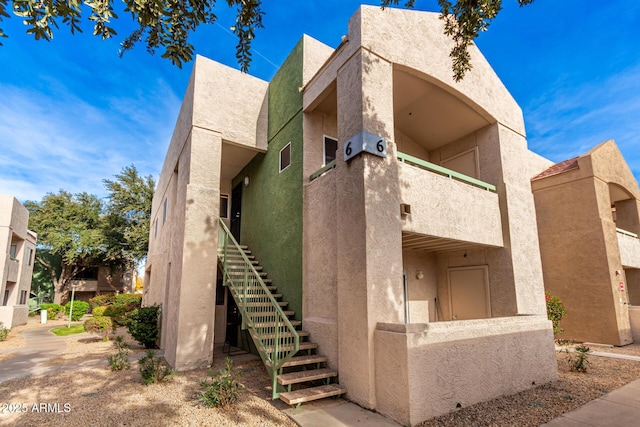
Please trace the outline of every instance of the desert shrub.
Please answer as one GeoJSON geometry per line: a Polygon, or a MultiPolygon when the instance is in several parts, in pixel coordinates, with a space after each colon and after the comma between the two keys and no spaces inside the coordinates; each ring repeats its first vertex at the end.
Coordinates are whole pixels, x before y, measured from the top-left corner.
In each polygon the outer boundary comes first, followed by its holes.
{"type": "MultiPolygon", "coordinates": [[[[83,301],[77,300],[73,300],[73,313],[71,313],[71,320],[74,321],[80,320],[88,311],[89,307],[89,303],[83,301]]],[[[71,306],[71,302],[65,303],[65,312],[68,316],[70,314],[71,306]]]]}
{"type": "Polygon", "coordinates": [[[156,305],[148,307],[144,307],[134,310],[128,317],[127,327],[129,332],[134,339],[148,349],[154,347],[158,336],[158,320],[160,313],[160,307],[156,305]]]}
{"type": "Polygon", "coordinates": [[[166,380],[175,373],[174,371],[163,362],[161,358],[155,356],[155,350],[146,350],[146,356],[142,358],[138,361],[143,382],[146,385],[166,380]]]}
{"type": "Polygon", "coordinates": [[[562,302],[559,298],[552,296],[545,292],[545,296],[548,319],[552,321],[554,335],[564,332],[559,326],[560,322],[566,313],[565,308],[562,302]]]}
{"type": "Polygon", "coordinates": [[[97,317],[100,316],[104,316],[104,314],[107,308],[107,306],[97,306],[92,310],[92,314],[97,317]]]}
{"type": "Polygon", "coordinates": [[[111,294],[102,294],[94,297],[90,299],[90,303],[92,310],[96,308],[97,307],[103,306],[107,306],[113,304],[115,301],[115,295],[111,294]]]}
{"type": "MultiPolygon", "coordinates": [[[[579,345],[575,347],[576,353],[576,357],[569,355],[568,361],[570,366],[570,371],[578,372],[587,373],[587,365],[591,363],[588,360],[588,353],[591,351],[590,348],[584,345],[579,345]]],[[[566,353],[569,353],[568,349],[566,353]]]]}
{"type": "Polygon", "coordinates": [[[4,341],[7,337],[10,331],[11,330],[5,327],[4,326],[3,322],[0,322],[0,341],[4,341]]]}
{"type": "Polygon", "coordinates": [[[130,368],[129,353],[129,345],[123,340],[122,336],[118,336],[114,343],[117,353],[108,357],[108,362],[112,370],[113,371],[126,370],[130,368]]]}
{"type": "Polygon", "coordinates": [[[220,407],[224,408],[233,404],[238,399],[239,393],[243,386],[239,383],[238,379],[243,372],[234,370],[231,359],[227,357],[225,360],[225,368],[211,375],[211,380],[202,380],[200,384],[203,389],[200,395],[199,400],[209,407],[220,407]]]}
{"type": "Polygon", "coordinates": [[[94,333],[104,334],[103,340],[108,341],[109,337],[109,333],[113,328],[113,323],[111,318],[107,316],[95,316],[86,320],[84,324],[86,331],[94,333]]]}
{"type": "Polygon", "coordinates": [[[57,319],[62,317],[62,316],[65,312],[65,308],[59,304],[53,303],[51,304],[41,304],[40,307],[41,310],[47,310],[47,319],[52,320],[57,319]]]}

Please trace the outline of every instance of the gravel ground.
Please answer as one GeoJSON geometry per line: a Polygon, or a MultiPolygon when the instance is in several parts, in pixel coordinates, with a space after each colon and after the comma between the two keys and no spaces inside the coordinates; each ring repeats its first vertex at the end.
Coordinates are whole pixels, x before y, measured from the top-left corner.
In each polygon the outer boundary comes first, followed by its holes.
{"type": "MultiPolygon", "coordinates": [[[[199,382],[208,376],[208,369],[176,374],[169,382],[145,386],[141,382],[136,362],[129,371],[112,372],[105,361],[103,365],[20,379],[0,383],[0,403],[24,404],[25,412],[10,414],[0,412],[0,426],[141,426],[293,426],[297,425],[279,410],[289,407],[279,401],[271,402],[268,375],[260,361],[237,363],[244,373],[240,379],[245,386],[237,406],[227,410],[207,408],[196,400],[200,391],[199,382]]],[[[420,426],[537,426],[578,407],[640,377],[640,362],[590,356],[587,374],[570,372],[566,354],[561,352],[557,354],[559,373],[559,381],[513,395],[474,405],[425,422],[420,426]]],[[[115,351],[111,342],[106,343],[88,333],[65,338],[67,348],[63,355],[49,362],[54,365],[62,365],[90,359],[104,360],[115,351]]],[[[591,347],[596,351],[606,351],[640,356],[640,344],[619,348],[591,347]]],[[[0,343],[0,349],[19,348],[21,344],[18,329],[7,341],[0,343]]],[[[132,345],[132,353],[143,353],[142,347],[133,342],[126,332],[118,330],[132,345]]],[[[214,369],[220,369],[223,365],[222,357],[217,359],[214,369]]],[[[39,327],[29,325],[20,328],[39,327]]]]}

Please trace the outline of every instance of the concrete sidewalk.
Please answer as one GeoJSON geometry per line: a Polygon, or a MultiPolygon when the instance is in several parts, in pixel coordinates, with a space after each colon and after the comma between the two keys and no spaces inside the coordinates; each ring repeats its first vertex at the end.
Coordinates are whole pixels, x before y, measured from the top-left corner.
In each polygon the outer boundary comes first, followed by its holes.
{"type": "Polygon", "coordinates": [[[640,425],[640,380],[636,380],[601,397],[584,405],[576,410],[566,413],[544,425],[551,427],[561,427],[565,426],[570,427],[586,426],[595,427],[630,427],[640,425]]]}

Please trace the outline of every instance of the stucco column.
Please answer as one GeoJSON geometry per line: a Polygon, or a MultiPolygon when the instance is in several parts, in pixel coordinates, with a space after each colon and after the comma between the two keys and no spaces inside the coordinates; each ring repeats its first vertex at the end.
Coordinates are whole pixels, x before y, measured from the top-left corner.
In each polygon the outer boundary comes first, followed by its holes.
{"type": "Polygon", "coordinates": [[[339,140],[336,174],[338,311],[338,337],[339,381],[348,389],[348,398],[365,407],[375,408],[374,331],[378,322],[400,322],[403,311],[402,272],[402,249],[398,173],[393,138],[393,81],[392,64],[362,49],[339,70],[337,82],[338,134],[339,140]],[[347,163],[343,161],[344,143],[350,138],[362,130],[387,138],[387,157],[383,158],[367,153],[359,154],[347,163]]]}
{"type": "MultiPolygon", "coordinates": [[[[178,245],[182,253],[175,253],[172,258],[176,260],[174,271],[169,272],[171,279],[169,285],[170,293],[165,310],[174,314],[167,322],[171,329],[170,340],[176,340],[175,353],[173,361],[168,360],[178,371],[206,366],[212,362],[214,334],[217,249],[221,152],[222,142],[220,134],[193,126],[190,137],[189,154],[183,163],[181,158],[179,174],[179,187],[185,189],[182,200],[178,200],[184,210],[184,229],[177,234],[183,236],[182,244],[178,245]]],[[[169,344],[167,348],[175,347],[169,344]]]]}

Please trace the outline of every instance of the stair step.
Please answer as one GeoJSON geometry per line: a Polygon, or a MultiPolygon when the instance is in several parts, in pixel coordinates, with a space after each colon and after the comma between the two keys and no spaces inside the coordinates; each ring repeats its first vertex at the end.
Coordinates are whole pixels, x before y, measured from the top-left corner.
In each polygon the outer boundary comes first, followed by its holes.
{"type": "MultiPolygon", "coordinates": [[[[282,332],[282,331],[277,335],[280,337],[291,337],[294,335],[290,332],[282,332]]],[[[262,337],[267,339],[271,339],[275,338],[275,333],[266,333],[268,334],[263,334],[261,335],[262,337]]],[[[309,332],[303,331],[297,331],[299,337],[307,337],[310,335],[309,332]]]]}
{"type": "Polygon", "coordinates": [[[248,246],[246,245],[236,245],[238,246],[231,244],[227,245],[227,248],[233,249],[237,249],[237,247],[241,248],[242,249],[248,249],[248,246]]]}
{"type": "MultiPolygon", "coordinates": [[[[310,342],[300,342],[299,347],[299,351],[317,349],[318,345],[316,343],[310,342]]],[[[295,348],[294,345],[290,344],[288,345],[282,345],[278,347],[279,351],[291,351],[295,348]]],[[[269,353],[273,352],[274,348],[275,347],[269,346],[271,347],[266,347],[266,351],[269,353]]]]}
{"type": "MultiPolygon", "coordinates": [[[[232,278],[237,277],[245,278],[244,277],[244,270],[231,270],[226,273],[232,278]]],[[[258,272],[258,275],[261,277],[266,277],[268,273],[264,272],[258,272]]]]}
{"type": "MultiPolygon", "coordinates": [[[[244,281],[244,277],[238,277],[234,275],[232,276],[230,276],[229,280],[234,283],[241,283],[244,281]]],[[[262,278],[263,283],[268,284],[272,283],[272,280],[270,279],[262,278]]],[[[249,290],[250,289],[253,287],[249,286],[249,290]]]]}
{"type": "MultiPolygon", "coordinates": [[[[228,257],[227,262],[226,260],[227,265],[231,267],[231,268],[243,266],[245,262],[243,258],[237,257],[239,258],[234,258],[228,257]]],[[[254,267],[259,265],[259,261],[258,261],[254,259],[249,259],[250,262],[254,267]]]]}
{"type": "MultiPolygon", "coordinates": [[[[247,300],[252,299],[259,298],[263,298],[265,297],[265,293],[248,293],[246,294],[247,300]]],[[[272,295],[274,299],[282,298],[283,294],[277,294],[271,293],[271,297],[272,295]]],[[[242,297],[242,295],[239,296],[242,297]]]]}
{"type": "Polygon", "coordinates": [[[296,391],[280,393],[280,399],[289,405],[293,405],[334,396],[345,394],[347,390],[339,384],[330,384],[316,387],[302,389],[296,391]]]}
{"type": "Polygon", "coordinates": [[[329,378],[337,376],[337,372],[334,370],[326,368],[321,369],[315,369],[289,373],[283,374],[277,376],[277,382],[282,385],[286,385],[299,383],[323,379],[329,378]]]}
{"type": "MultiPolygon", "coordinates": [[[[226,258],[227,258],[227,262],[232,261],[238,261],[243,260],[241,253],[236,251],[232,253],[227,253],[226,258]]],[[[257,262],[254,255],[246,255],[245,253],[246,258],[253,261],[257,262]]],[[[219,251],[219,256],[223,256],[225,254],[221,251],[219,251]]]]}
{"type": "Polygon", "coordinates": [[[303,356],[297,356],[293,357],[284,363],[282,367],[287,367],[300,366],[310,364],[314,364],[323,363],[327,361],[327,357],[322,355],[305,355],[303,356]]]}
{"type": "MultiPolygon", "coordinates": [[[[243,304],[247,307],[271,307],[273,303],[269,302],[247,302],[243,304]]],[[[280,301],[278,302],[277,302],[280,307],[284,307],[288,305],[288,302],[284,301],[280,301]]],[[[242,304],[241,300],[238,305],[242,304]]]]}
{"type": "MultiPolygon", "coordinates": [[[[244,263],[240,264],[236,264],[230,263],[232,264],[228,264],[227,267],[230,270],[244,270],[245,266],[244,267],[244,263]]],[[[257,271],[262,271],[263,269],[263,267],[254,265],[254,269],[257,271]]]]}
{"type": "MultiPolygon", "coordinates": [[[[254,324],[255,329],[256,328],[271,328],[276,327],[276,326],[275,322],[261,322],[263,323],[258,323],[254,324]]],[[[298,320],[290,320],[291,325],[295,327],[299,326],[303,323],[302,322],[298,320]]],[[[285,326],[285,322],[279,322],[279,326],[281,327],[285,326]]]]}

